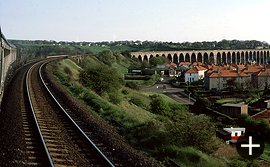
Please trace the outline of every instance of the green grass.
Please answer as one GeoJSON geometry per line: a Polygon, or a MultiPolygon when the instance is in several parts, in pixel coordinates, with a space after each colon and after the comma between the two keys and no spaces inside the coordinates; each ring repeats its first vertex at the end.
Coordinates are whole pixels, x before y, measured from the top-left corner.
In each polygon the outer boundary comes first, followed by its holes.
{"type": "Polygon", "coordinates": [[[78,80],[79,78],[79,71],[83,69],[82,68],[76,64],[76,63],[69,59],[63,59],[63,60],[58,62],[58,71],[59,75],[62,75],[64,77],[69,77],[73,79],[74,80],[78,80]],[[68,74],[65,72],[65,68],[67,68],[71,71],[72,75],[68,74]]]}
{"type": "MultiPolygon", "coordinates": [[[[133,90],[126,88],[129,94],[125,95],[121,103],[116,105],[108,101],[107,97],[102,97],[98,95],[94,92],[88,89],[83,88],[78,82],[75,82],[73,86],[68,86],[69,91],[73,93],[73,95],[79,98],[83,99],[91,106],[95,106],[95,110],[102,116],[109,121],[116,121],[128,128],[132,127],[137,126],[146,122],[150,121],[156,117],[155,115],[145,109],[135,105],[128,101],[132,98],[139,98],[143,100],[143,105],[148,106],[150,102],[149,97],[141,94],[133,90]]],[[[76,81],[78,77],[79,72],[80,68],[71,60],[65,59],[58,62],[56,70],[58,74],[57,76],[64,79],[69,76],[65,72],[64,68],[66,67],[70,69],[76,75],[72,75],[72,80],[76,81]]],[[[87,64],[96,65],[101,63],[94,57],[87,57],[87,64]]],[[[122,68],[121,65],[118,65],[119,68],[122,68]]]]}
{"type": "Polygon", "coordinates": [[[118,73],[123,75],[124,74],[128,73],[128,68],[122,65],[116,64],[118,63],[113,63],[112,67],[116,69],[118,72],[118,73]]]}
{"type": "Polygon", "coordinates": [[[245,101],[243,99],[237,98],[222,98],[224,99],[220,99],[216,101],[216,102],[220,104],[233,103],[234,104],[239,103],[245,101]]]}
{"type": "Polygon", "coordinates": [[[122,46],[112,46],[109,48],[113,51],[119,52],[128,51],[134,50],[134,48],[124,45],[120,45],[122,46]]]}
{"type": "Polygon", "coordinates": [[[182,147],[180,148],[176,146],[169,146],[166,148],[165,149],[170,158],[168,160],[175,163],[172,164],[177,164],[178,166],[185,167],[224,167],[227,165],[219,159],[208,155],[192,147],[182,147]]]}
{"type": "Polygon", "coordinates": [[[149,96],[154,95],[158,95],[162,97],[163,99],[164,100],[168,103],[173,103],[182,105],[180,103],[173,99],[161,93],[147,92],[142,92],[142,94],[149,96]]]}
{"type": "Polygon", "coordinates": [[[101,65],[105,65],[94,56],[86,56],[88,57],[84,58],[82,63],[81,64],[82,68],[89,67],[93,67],[93,68],[101,65]]]}

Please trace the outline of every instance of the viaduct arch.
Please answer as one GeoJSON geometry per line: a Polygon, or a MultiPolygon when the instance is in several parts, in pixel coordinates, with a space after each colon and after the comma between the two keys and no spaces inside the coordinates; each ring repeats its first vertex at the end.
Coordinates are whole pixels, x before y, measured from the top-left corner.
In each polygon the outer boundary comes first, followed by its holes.
{"type": "Polygon", "coordinates": [[[171,62],[178,63],[186,61],[184,62],[192,62],[213,63],[217,65],[219,65],[225,63],[247,64],[248,63],[254,61],[259,64],[265,64],[270,63],[270,49],[248,49],[244,50],[212,50],[180,51],[164,51],[142,52],[132,52],[130,53],[132,58],[136,58],[140,61],[149,61],[151,58],[156,57],[162,56],[168,58],[171,62]]]}

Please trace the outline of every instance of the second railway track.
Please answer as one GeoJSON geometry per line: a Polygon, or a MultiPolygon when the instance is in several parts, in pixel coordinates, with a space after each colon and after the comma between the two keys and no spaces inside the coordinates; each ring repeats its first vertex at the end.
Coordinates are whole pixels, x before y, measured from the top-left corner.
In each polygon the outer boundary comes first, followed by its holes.
{"type": "Polygon", "coordinates": [[[45,62],[41,63],[34,64],[28,71],[25,80],[25,84],[30,107],[32,111],[32,117],[30,113],[24,112],[24,120],[25,136],[27,136],[24,140],[28,140],[29,158],[27,159],[32,159],[32,165],[50,164],[50,166],[115,166],[96,146],[89,138],[86,134],[65,111],[64,107],[60,105],[46,86],[41,74],[41,69],[45,62]],[[31,131],[30,126],[34,121],[36,125],[35,135],[27,134],[26,132],[31,131]],[[44,148],[43,153],[39,152],[41,146],[44,148]],[[44,160],[39,162],[40,158],[44,160]],[[40,142],[36,141],[41,138],[40,142]],[[43,159],[46,157],[47,161],[43,159]]]}

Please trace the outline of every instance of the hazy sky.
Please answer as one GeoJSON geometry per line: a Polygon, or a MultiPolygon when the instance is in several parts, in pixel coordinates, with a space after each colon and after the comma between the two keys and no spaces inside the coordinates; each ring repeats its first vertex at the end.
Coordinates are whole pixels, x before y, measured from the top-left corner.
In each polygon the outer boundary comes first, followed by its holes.
{"type": "Polygon", "coordinates": [[[190,41],[209,41],[227,39],[252,40],[252,39],[270,42],[270,0],[0,0],[0,23],[3,32],[8,39],[37,39],[73,41],[102,41],[125,40],[142,40],[173,41],[177,42],[190,41]]]}

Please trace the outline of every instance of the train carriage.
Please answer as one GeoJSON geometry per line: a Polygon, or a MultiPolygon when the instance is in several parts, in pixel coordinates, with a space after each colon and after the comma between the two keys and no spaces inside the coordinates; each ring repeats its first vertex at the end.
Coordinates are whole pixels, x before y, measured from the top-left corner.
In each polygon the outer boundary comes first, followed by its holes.
{"type": "Polygon", "coordinates": [[[13,45],[8,42],[3,34],[0,29],[0,66],[0,103],[2,100],[4,88],[5,83],[8,77],[9,72],[15,65],[17,57],[17,51],[16,46],[13,45]]]}

